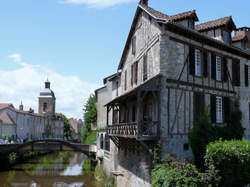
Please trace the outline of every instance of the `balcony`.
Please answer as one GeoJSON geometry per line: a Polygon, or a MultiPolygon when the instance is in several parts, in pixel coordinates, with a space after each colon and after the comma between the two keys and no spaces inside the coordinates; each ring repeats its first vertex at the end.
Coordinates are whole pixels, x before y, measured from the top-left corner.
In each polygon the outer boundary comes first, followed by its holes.
{"type": "Polygon", "coordinates": [[[113,136],[127,138],[132,138],[136,139],[140,141],[154,140],[158,138],[157,137],[158,121],[149,121],[151,122],[147,122],[137,123],[139,122],[124,123],[116,124],[108,126],[107,131],[107,132],[109,136],[113,136]]]}

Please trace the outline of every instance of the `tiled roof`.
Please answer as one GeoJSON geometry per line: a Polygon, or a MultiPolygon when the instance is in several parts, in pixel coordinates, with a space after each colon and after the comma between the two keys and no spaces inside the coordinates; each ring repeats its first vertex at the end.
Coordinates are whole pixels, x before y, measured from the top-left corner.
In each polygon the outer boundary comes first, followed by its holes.
{"type": "Polygon", "coordinates": [[[185,12],[178,14],[170,16],[170,19],[174,21],[177,21],[193,17],[195,21],[199,21],[198,16],[197,18],[196,11],[194,10],[186,12],[185,12]]]}
{"type": "Polygon", "coordinates": [[[158,19],[167,20],[177,21],[193,17],[196,20],[194,21],[198,21],[198,16],[197,18],[196,11],[194,10],[185,12],[170,16],[161,12],[158,11],[150,7],[146,6],[142,4],[140,4],[141,7],[154,17],[158,19]]]}
{"type": "Polygon", "coordinates": [[[231,25],[232,30],[236,29],[236,27],[233,21],[231,16],[229,16],[227,17],[222,18],[215,20],[211,21],[197,25],[196,25],[195,29],[198,31],[203,31],[212,29],[224,26],[228,24],[232,24],[231,25]]]}
{"type": "Polygon", "coordinates": [[[150,7],[146,6],[142,4],[139,5],[150,14],[157,19],[159,19],[168,20],[169,18],[169,16],[154,9],[150,7]]]}
{"type": "Polygon", "coordinates": [[[3,124],[10,125],[15,125],[14,121],[12,119],[7,112],[3,112],[0,116],[0,120],[3,124]]]}
{"type": "Polygon", "coordinates": [[[232,42],[236,42],[244,40],[247,40],[248,39],[246,35],[247,34],[238,34],[232,38],[232,42]]]}
{"type": "Polygon", "coordinates": [[[3,103],[1,104],[0,105],[0,110],[5,108],[10,107],[14,108],[12,104],[10,103],[5,103],[7,104],[3,103]]]}

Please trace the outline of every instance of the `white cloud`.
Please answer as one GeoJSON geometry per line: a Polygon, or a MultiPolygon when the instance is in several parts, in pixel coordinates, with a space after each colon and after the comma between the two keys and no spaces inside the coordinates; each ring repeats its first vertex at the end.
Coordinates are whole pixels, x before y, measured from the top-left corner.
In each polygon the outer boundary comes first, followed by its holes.
{"type": "Polygon", "coordinates": [[[17,53],[15,53],[10,55],[7,57],[14,60],[14,62],[20,63],[21,61],[21,55],[17,53]]]}
{"type": "Polygon", "coordinates": [[[90,94],[94,92],[98,85],[82,81],[76,76],[65,76],[49,68],[39,65],[33,65],[21,62],[21,55],[13,54],[8,57],[19,63],[20,67],[14,70],[4,71],[0,70],[0,103],[13,103],[17,108],[22,100],[26,111],[31,107],[37,112],[38,108],[38,99],[40,91],[44,88],[44,80],[48,77],[51,83],[51,88],[55,93],[56,99],[56,112],[60,112],[64,113],[68,117],[73,117],[82,118],[83,113],[82,110],[84,104],[88,98],[90,94]]]}
{"type": "Polygon", "coordinates": [[[72,4],[84,4],[88,5],[92,7],[108,7],[124,3],[134,2],[138,2],[138,0],[60,0],[60,2],[72,4]]]}

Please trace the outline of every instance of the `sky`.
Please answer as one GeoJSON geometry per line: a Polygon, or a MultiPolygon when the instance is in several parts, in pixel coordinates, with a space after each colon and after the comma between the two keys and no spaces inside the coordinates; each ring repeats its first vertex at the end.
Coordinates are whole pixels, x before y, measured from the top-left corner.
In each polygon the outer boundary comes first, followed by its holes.
{"type": "MultiPolygon", "coordinates": [[[[51,88],[55,93],[57,100],[56,111],[64,113],[67,117],[82,118],[83,114],[83,106],[89,96],[96,89],[102,85],[103,78],[116,72],[129,31],[139,0],[0,0],[0,103],[13,103],[17,108],[22,100],[25,110],[32,108],[37,112],[39,92],[44,88],[44,81],[48,78],[51,82],[51,88]]],[[[250,1],[242,0],[235,1],[221,0],[199,1],[201,0],[177,0],[173,1],[167,0],[149,0],[149,6],[164,13],[171,15],[195,9],[199,18],[200,22],[204,22],[227,16],[233,16],[233,19],[238,27],[246,26],[250,26],[250,1]]]]}

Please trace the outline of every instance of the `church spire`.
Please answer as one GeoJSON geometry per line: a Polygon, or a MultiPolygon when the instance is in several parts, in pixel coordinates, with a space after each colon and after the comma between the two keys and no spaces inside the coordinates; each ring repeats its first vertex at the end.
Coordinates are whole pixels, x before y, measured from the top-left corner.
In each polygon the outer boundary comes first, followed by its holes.
{"type": "Polygon", "coordinates": [[[19,106],[19,110],[22,111],[23,111],[24,107],[22,102],[21,100],[21,104],[19,106]]]}

